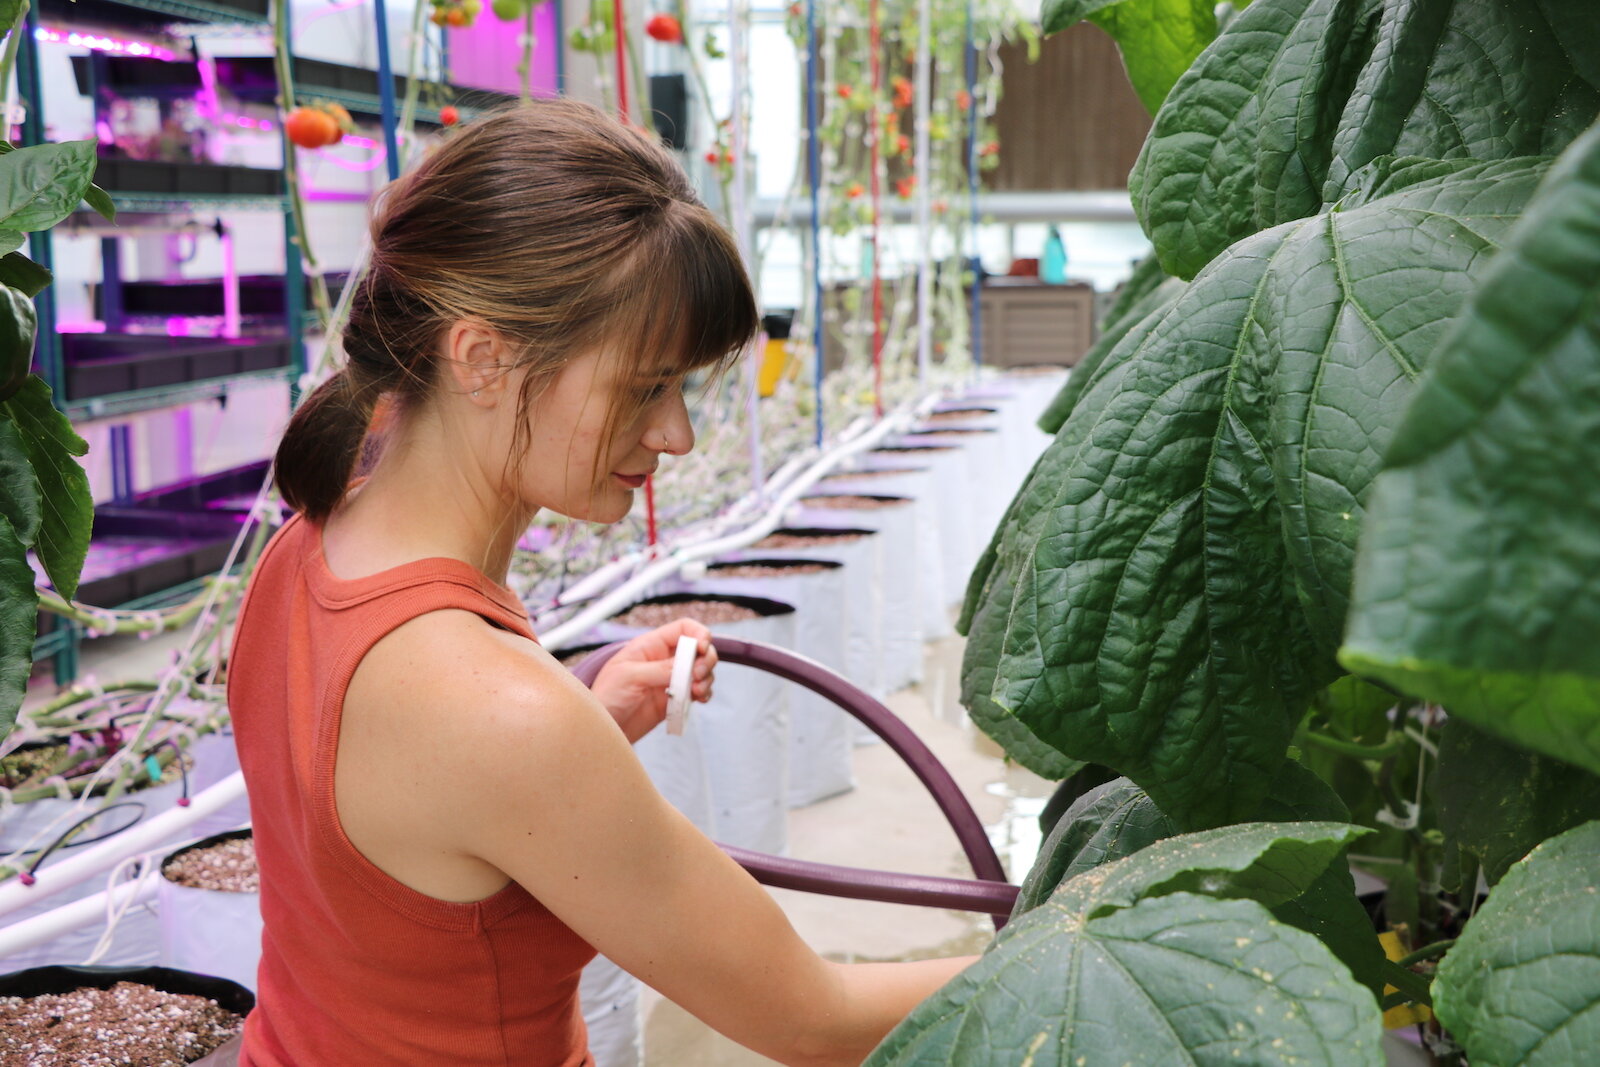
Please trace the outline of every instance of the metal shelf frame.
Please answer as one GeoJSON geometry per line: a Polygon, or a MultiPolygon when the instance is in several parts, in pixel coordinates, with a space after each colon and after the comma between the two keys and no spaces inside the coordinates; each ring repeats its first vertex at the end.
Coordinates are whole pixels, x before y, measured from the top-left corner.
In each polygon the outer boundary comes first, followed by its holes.
{"type": "MultiPolygon", "coordinates": [[[[283,218],[285,273],[284,327],[292,345],[290,366],[171,386],[79,400],[68,395],[54,289],[46,287],[35,300],[38,328],[37,359],[42,375],[50,386],[57,407],[73,420],[101,419],[225,397],[238,386],[285,379],[294,393],[306,370],[304,270],[289,197],[218,194],[172,195],[121,192],[107,189],[119,212],[180,214],[200,206],[211,211],[276,211],[283,218]]],[[[37,37],[39,10],[31,5],[18,46],[17,74],[19,90],[27,105],[22,128],[23,145],[45,143],[45,117],[37,37]]],[[[123,7],[201,23],[270,27],[270,17],[209,0],[112,0],[123,7]]],[[[58,627],[35,641],[34,660],[52,657],[56,683],[67,684],[77,677],[83,628],[69,620],[58,620],[58,627]]],[[[114,230],[101,236],[102,283],[109,299],[117,297],[121,285],[120,240],[114,230]]],[[[191,582],[119,607],[141,609],[179,603],[191,597],[202,583],[191,582]]],[[[54,251],[51,231],[30,234],[29,254],[43,267],[53,268],[54,251]]],[[[98,126],[102,104],[98,86],[104,79],[104,56],[90,52],[90,93],[98,126]]],[[[122,438],[121,448],[113,447],[113,463],[128,467],[130,446],[130,424],[113,425],[113,439],[122,438]]],[[[107,324],[120,320],[120,308],[108,308],[107,324]]],[[[294,151],[284,136],[283,151],[294,151]]]]}

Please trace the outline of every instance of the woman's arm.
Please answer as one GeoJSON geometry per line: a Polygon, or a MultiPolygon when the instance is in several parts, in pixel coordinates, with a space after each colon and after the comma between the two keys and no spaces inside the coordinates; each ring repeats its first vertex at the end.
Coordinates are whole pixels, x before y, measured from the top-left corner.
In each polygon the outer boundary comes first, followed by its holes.
{"type": "MultiPolygon", "coordinates": [[[[428,837],[445,840],[515,879],[599,951],[731,1039],[788,1065],[856,1065],[911,1008],[972,960],[968,959],[840,966],[822,959],[803,942],[773,898],[664,799],[650,782],[619,726],[587,689],[551,659],[512,636],[482,628],[469,655],[457,653],[436,664],[435,684],[404,686],[392,696],[411,707],[405,717],[450,721],[452,743],[434,757],[462,765],[439,767],[436,780],[452,783],[433,810],[428,837]],[[425,703],[448,699],[450,705],[424,710],[425,703]]],[[[394,654],[439,659],[440,634],[394,654]]]]}

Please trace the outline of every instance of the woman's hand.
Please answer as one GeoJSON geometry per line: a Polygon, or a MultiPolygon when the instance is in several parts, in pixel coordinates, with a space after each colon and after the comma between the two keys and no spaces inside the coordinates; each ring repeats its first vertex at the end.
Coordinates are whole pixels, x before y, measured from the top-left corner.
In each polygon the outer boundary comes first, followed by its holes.
{"type": "Polygon", "coordinates": [[[664,719],[668,700],[665,690],[670,683],[678,638],[685,634],[697,641],[697,655],[692,673],[691,696],[696,703],[710,700],[717,656],[709,630],[696,620],[682,619],[655,629],[632,639],[607,662],[593,684],[592,691],[621,728],[630,743],[637,742],[664,719]]]}

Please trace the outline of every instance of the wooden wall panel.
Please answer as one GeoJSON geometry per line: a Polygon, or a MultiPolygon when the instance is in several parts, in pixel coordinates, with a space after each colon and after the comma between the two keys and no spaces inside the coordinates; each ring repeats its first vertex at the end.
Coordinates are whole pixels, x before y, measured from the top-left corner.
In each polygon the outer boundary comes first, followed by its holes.
{"type": "Polygon", "coordinates": [[[985,187],[998,191],[1098,190],[1123,188],[1150,125],[1150,117],[1129,83],[1119,53],[1111,37],[1086,22],[1042,40],[1039,61],[1030,65],[1024,44],[1009,44],[999,51],[1004,66],[1002,94],[995,117],[1000,144],[1000,166],[985,175],[985,187]]]}

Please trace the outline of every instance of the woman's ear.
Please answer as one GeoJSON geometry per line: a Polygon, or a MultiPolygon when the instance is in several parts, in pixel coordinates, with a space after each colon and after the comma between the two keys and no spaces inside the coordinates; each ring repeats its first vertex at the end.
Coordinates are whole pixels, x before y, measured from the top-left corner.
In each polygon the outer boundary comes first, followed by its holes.
{"type": "Polygon", "coordinates": [[[508,357],[507,347],[499,333],[481,321],[462,318],[451,325],[445,337],[445,369],[449,382],[457,393],[464,395],[479,406],[492,407],[498,402],[511,362],[508,357]]]}

